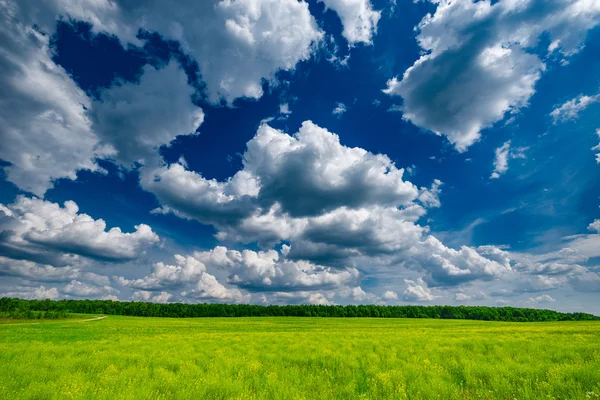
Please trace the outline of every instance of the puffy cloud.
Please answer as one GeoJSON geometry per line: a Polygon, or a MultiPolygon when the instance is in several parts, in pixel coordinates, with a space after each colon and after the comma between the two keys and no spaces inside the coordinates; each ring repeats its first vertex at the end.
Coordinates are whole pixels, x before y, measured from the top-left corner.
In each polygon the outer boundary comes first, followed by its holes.
{"type": "Polygon", "coordinates": [[[426,188],[422,187],[420,190],[420,193],[418,197],[419,201],[426,207],[431,208],[440,207],[441,205],[439,198],[441,191],[440,187],[444,184],[439,180],[435,179],[430,188],[426,188]]]}
{"type": "MultiPolygon", "coordinates": [[[[162,167],[144,175],[141,186],[154,192],[163,205],[160,210],[214,225],[218,229],[217,238],[224,241],[248,243],[257,241],[262,248],[268,248],[281,241],[289,241],[282,248],[281,254],[275,251],[237,253],[227,250],[228,268],[240,270],[230,275],[232,282],[245,287],[269,287],[271,291],[283,287],[296,290],[328,283],[320,279],[354,278],[354,273],[347,275],[334,274],[327,268],[334,267],[345,272],[347,267],[403,264],[426,271],[429,282],[437,286],[454,285],[477,279],[494,279],[510,268],[506,260],[494,261],[498,254],[491,249],[476,250],[466,246],[458,250],[448,248],[432,236],[423,238],[428,229],[415,223],[426,213],[426,207],[439,207],[440,181],[436,179],[430,188],[419,188],[403,179],[404,170],[397,168],[387,156],[372,154],[360,148],[349,148],[340,144],[338,136],[307,121],[295,135],[291,136],[263,124],[248,145],[243,157],[244,168],[227,181],[208,180],[178,164],[162,167]],[[489,253],[492,259],[486,258],[485,253],[489,253]]],[[[210,265],[198,253],[195,257],[210,265]]],[[[337,285],[349,283],[331,281],[337,285]]]]}
{"type": "Polygon", "coordinates": [[[547,35],[551,42],[548,53],[561,53],[564,58],[578,52],[588,30],[600,23],[600,4],[586,0],[533,0],[522,2],[503,0],[497,2],[462,0],[430,0],[438,6],[433,16],[429,14],[419,23],[417,40],[424,53],[412,66],[405,71],[401,79],[394,78],[389,81],[384,93],[402,96],[404,101],[401,107],[405,118],[416,125],[447,137],[459,151],[464,151],[479,138],[482,130],[500,120],[508,113],[515,113],[526,105],[535,91],[533,87],[545,69],[545,65],[536,54],[529,52],[538,42],[541,35],[547,35]]]}
{"type": "Polygon", "coordinates": [[[396,292],[388,290],[383,295],[383,299],[390,301],[391,300],[398,300],[398,295],[396,292]]]}
{"type": "Polygon", "coordinates": [[[0,276],[13,277],[19,278],[31,282],[68,282],[74,280],[89,282],[98,286],[110,286],[110,281],[108,277],[91,272],[86,272],[71,266],[62,267],[58,268],[51,265],[41,264],[26,260],[16,260],[0,256],[0,276]]]}
{"type": "Polygon", "coordinates": [[[287,259],[281,254],[274,250],[256,252],[251,250],[237,251],[220,246],[208,252],[195,252],[194,257],[209,266],[226,269],[229,274],[229,281],[235,285],[253,290],[274,291],[302,291],[340,287],[358,281],[360,273],[354,268],[348,268],[344,270],[336,270],[326,266],[318,265],[302,260],[291,261],[287,259]]]}
{"type": "Polygon", "coordinates": [[[152,273],[142,278],[129,280],[118,276],[116,279],[120,285],[136,289],[151,290],[158,290],[168,288],[177,288],[189,283],[198,281],[206,272],[206,268],[204,264],[193,257],[189,256],[188,257],[177,254],[174,257],[177,265],[169,265],[162,262],[158,262],[153,265],[152,273]]]}
{"type": "Polygon", "coordinates": [[[85,110],[91,106],[91,101],[62,68],[52,61],[52,53],[49,47],[49,36],[34,28],[36,20],[31,17],[37,13],[51,15],[54,22],[53,10],[46,4],[38,4],[39,9],[32,3],[7,1],[3,3],[0,13],[0,45],[3,50],[0,55],[0,68],[3,72],[0,78],[0,134],[0,158],[12,164],[5,168],[8,180],[24,190],[41,196],[51,186],[53,181],[61,178],[76,179],[76,171],[82,169],[99,171],[95,158],[111,155],[110,149],[102,148],[91,129],[91,124],[85,110]]]}
{"type": "Polygon", "coordinates": [[[323,36],[309,10],[306,2],[295,0],[252,0],[184,1],[167,5],[160,0],[144,1],[140,0],[112,2],[101,0],[85,6],[76,7],[65,1],[59,1],[61,13],[91,22],[95,30],[117,35],[122,42],[139,43],[135,36],[140,28],[150,32],[157,32],[168,39],[178,40],[186,51],[198,61],[203,79],[206,83],[210,100],[214,102],[224,99],[230,102],[239,97],[260,98],[262,94],[262,79],[273,79],[278,70],[293,70],[298,62],[309,58],[323,36]]]}
{"type": "Polygon", "coordinates": [[[354,287],[349,287],[343,288],[338,291],[338,295],[343,297],[350,301],[356,303],[371,303],[375,302],[378,298],[377,296],[371,293],[366,292],[359,286],[354,287]]]}
{"type": "Polygon", "coordinates": [[[264,298],[266,303],[282,303],[302,304],[325,305],[330,305],[334,304],[328,295],[320,292],[308,291],[297,291],[293,292],[276,292],[264,298]]]}
{"type": "Polygon", "coordinates": [[[0,297],[6,297],[28,299],[50,299],[55,300],[59,298],[60,294],[57,288],[53,287],[51,288],[47,288],[42,285],[38,288],[24,287],[17,287],[15,291],[0,293],[0,297]]]}
{"type": "Polygon", "coordinates": [[[65,286],[61,291],[62,293],[73,296],[78,297],[82,297],[87,298],[100,296],[104,295],[108,295],[117,291],[109,285],[99,286],[86,283],[77,280],[73,280],[65,286]]]}
{"type": "Polygon", "coordinates": [[[341,145],[337,136],[307,120],[293,137],[264,124],[260,126],[255,137],[248,142],[246,151],[243,156],[244,169],[225,182],[206,179],[194,172],[185,170],[184,166],[176,164],[146,172],[142,180],[142,187],[156,194],[163,205],[162,212],[172,211],[179,215],[214,224],[218,227],[252,215],[257,223],[259,218],[265,219],[269,212],[297,217],[316,216],[340,207],[359,208],[366,205],[399,206],[410,206],[420,193],[412,183],[403,180],[404,170],[397,168],[387,156],[373,154],[359,148],[351,148],[341,145]]]}
{"type": "Polygon", "coordinates": [[[163,304],[168,303],[172,296],[172,294],[163,291],[158,294],[154,294],[153,292],[145,291],[135,291],[132,295],[131,300],[133,301],[150,302],[159,303],[163,304]]]}
{"type": "Polygon", "coordinates": [[[382,12],[373,10],[370,0],[322,0],[328,8],[335,11],[340,18],[343,25],[342,36],[352,45],[357,43],[372,44],[372,37],[377,31],[377,25],[382,12]]]}
{"type": "Polygon", "coordinates": [[[151,66],[145,66],[139,83],[123,82],[116,81],[111,88],[100,90],[99,100],[94,101],[88,114],[92,122],[92,128],[102,144],[114,148],[116,152],[113,157],[121,164],[127,167],[131,166],[134,162],[147,163],[151,162],[156,163],[161,159],[157,151],[160,146],[169,144],[177,135],[194,133],[203,120],[204,115],[201,109],[195,106],[190,99],[195,90],[188,84],[186,75],[173,60],[165,67],[158,70],[151,66]]]}
{"type": "Polygon", "coordinates": [[[212,224],[219,226],[235,224],[239,220],[251,215],[255,209],[255,198],[258,192],[256,179],[244,171],[240,171],[231,179],[225,182],[218,182],[214,180],[208,180],[195,172],[186,170],[182,164],[173,164],[169,166],[142,171],[141,184],[143,188],[155,194],[158,200],[164,205],[154,212],[161,213],[172,212],[180,217],[194,219],[204,223],[212,224]]]}
{"type": "Polygon", "coordinates": [[[411,249],[409,253],[412,257],[409,258],[408,264],[418,263],[427,273],[426,278],[428,284],[439,286],[450,286],[474,280],[491,280],[499,277],[512,270],[508,259],[503,260],[493,256],[489,257],[485,256],[491,253],[489,248],[485,248],[479,251],[471,247],[463,246],[458,250],[447,247],[433,236],[428,236],[423,242],[411,249]]]}
{"type": "Polygon", "coordinates": [[[463,302],[477,300],[482,300],[486,298],[486,296],[483,292],[475,293],[470,294],[462,292],[459,292],[455,294],[454,299],[458,302],[463,302]]]}
{"type": "Polygon", "coordinates": [[[340,116],[346,112],[347,110],[347,108],[345,104],[340,102],[338,102],[336,106],[332,112],[333,115],[340,116]]]}
{"type": "Polygon", "coordinates": [[[81,273],[79,269],[71,267],[67,267],[57,268],[50,265],[38,263],[26,260],[17,260],[0,256],[0,276],[15,277],[22,278],[30,281],[47,282],[57,282],[68,281],[80,277],[81,273]]]}
{"type": "Polygon", "coordinates": [[[595,220],[589,224],[588,229],[588,230],[593,231],[600,234],[600,219],[595,220]]]}
{"type": "Polygon", "coordinates": [[[403,280],[408,285],[404,292],[404,296],[403,297],[405,301],[414,302],[421,302],[430,301],[434,300],[436,296],[431,293],[431,291],[423,280],[419,278],[417,281],[409,280],[403,280]]]}
{"type": "Polygon", "coordinates": [[[600,94],[592,96],[580,95],[577,97],[566,102],[560,106],[555,108],[550,114],[552,117],[555,125],[560,122],[565,122],[577,119],[580,113],[593,103],[600,102],[600,94]]]}
{"type": "Polygon", "coordinates": [[[41,196],[58,178],[76,179],[77,170],[102,171],[96,163],[96,158],[114,158],[128,167],[134,161],[157,159],[156,148],[170,143],[176,135],[193,133],[202,119],[202,111],[191,103],[190,95],[194,90],[187,84],[185,74],[172,64],[158,71],[147,66],[139,84],[118,82],[113,87],[102,91],[100,101],[92,101],[53,60],[48,44],[58,17],[65,16],[91,23],[95,31],[117,35],[124,42],[141,43],[135,36],[139,28],[157,32],[181,42],[184,48],[198,60],[212,101],[218,102],[221,97],[230,101],[238,97],[259,98],[262,94],[262,78],[272,79],[279,69],[293,69],[298,62],[309,58],[322,35],[309,11],[306,3],[293,0],[223,0],[215,4],[208,2],[186,2],[164,8],[163,2],[121,2],[84,0],[76,3],[64,0],[56,0],[34,5],[13,1],[5,3],[0,16],[3,52],[0,57],[3,73],[0,83],[1,101],[5,104],[0,112],[0,158],[12,164],[6,167],[7,179],[22,189],[41,196]]]}
{"type": "MultiPolygon", "coordinates": [[[[170,265],[160,262],[155,263],[151,274],[138,279],[128,279],[121,277],[114,278],[119,285],[140,290],[136,296],[145,301],[157,301],[156,296],[151,298],[143,293],[150,291],[182,289],[181,296],[190,298],[222,301],[247,302],[251,296],[242,294],[239,290],[225,287],[212,275],[207,272],[206,266],[197,256],[184,256],[175,254],[175,265],[170,265]]],[[[161,298],[167,297],[164,294],[161,298]]]]}
{"type": "Polygon", "coordinates": [[[49,264],[77,261],[77,257],[68,255],[75,255],[103,261],[121,262],[137,258],[143,254],[148,247],[157,243],[159,239],[149,226],[144,224],[137,225],[133,233],[124,233],[117,226],[106,231],[106,223],[101,219],[95,220],[89,215],[80,213],[77,204],[72,201],[65,202],[63,207],[55,203],[34,198],[18,196],[14,203],[6,206],[0,204],[0,254],[11,258],[38,261],[46,260],[49,264]]]}

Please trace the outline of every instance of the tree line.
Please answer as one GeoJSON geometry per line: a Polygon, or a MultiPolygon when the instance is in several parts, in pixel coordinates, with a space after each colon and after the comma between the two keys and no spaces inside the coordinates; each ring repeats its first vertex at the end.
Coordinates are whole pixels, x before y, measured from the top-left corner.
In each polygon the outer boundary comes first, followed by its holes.
{"type": "Polygon", "coordinates": [[[0,298],[0,313],[33,311],[115,315],[153,317],[190,318],[195,317],[253,317],[276,316],[301,317],[337,317],[341,318],[354,317],[406,318],[461,319],[496,321],[532,322],[547,321],[567,321],[600,320],[600,317],[585,313],[563,313],[551,310],[507,307],[463,306],[415,306],[411,305],[399,306],[365,305],[272,305],[266,306],[247,304],[194,304],[172,303],[162,304],[142,302],[125,302],[106,300],[26,300],[14,298],[0,298]]]}

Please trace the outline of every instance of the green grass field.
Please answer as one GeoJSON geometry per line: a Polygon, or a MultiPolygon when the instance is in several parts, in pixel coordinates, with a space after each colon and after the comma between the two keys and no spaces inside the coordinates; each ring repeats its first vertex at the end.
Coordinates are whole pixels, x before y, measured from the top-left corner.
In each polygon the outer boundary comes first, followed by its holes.
{"type": "Polygon", "coordinates": [[[600,399],[600,322],[507,323],[447,320],[385,319],[267,318],[171,319],[110,316],[98,321],[44,321],[34,325],[0,324],[0,398],[5,399],[291,399],[388,399],[600,399]]]}

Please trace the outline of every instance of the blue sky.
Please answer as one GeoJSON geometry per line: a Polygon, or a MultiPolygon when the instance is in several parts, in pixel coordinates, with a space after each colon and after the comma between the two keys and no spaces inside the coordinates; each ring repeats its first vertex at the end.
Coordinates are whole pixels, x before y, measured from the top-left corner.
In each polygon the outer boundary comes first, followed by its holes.
{"type": "Polygon", "coordinates": [[[58,0],[31,6],[9,1],[2,9],[1,101],[0,120],[0,295],[34,298],[100,298],[149,301],[352,304],[452,304],[525,306],[600,313],[600,178],[600,66],[600,6],[593,1],[404,1],[328,0],[321,1],[229,0],[186,4],[68,1],[58,0]]]}

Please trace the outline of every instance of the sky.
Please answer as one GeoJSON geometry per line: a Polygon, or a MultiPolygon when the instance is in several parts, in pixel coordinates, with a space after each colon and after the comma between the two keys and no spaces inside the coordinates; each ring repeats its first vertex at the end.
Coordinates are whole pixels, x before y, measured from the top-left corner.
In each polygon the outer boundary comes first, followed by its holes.
{"type": "Polygon", "coordinates": [[[600,314],[600,3],[596,0],[414,0],[222,0],[202,1],[46,0],[38,2],[6,0],[0,8],[0,297],[203,303],[299,304],[476,305],[528,307],[600,314]]]}

